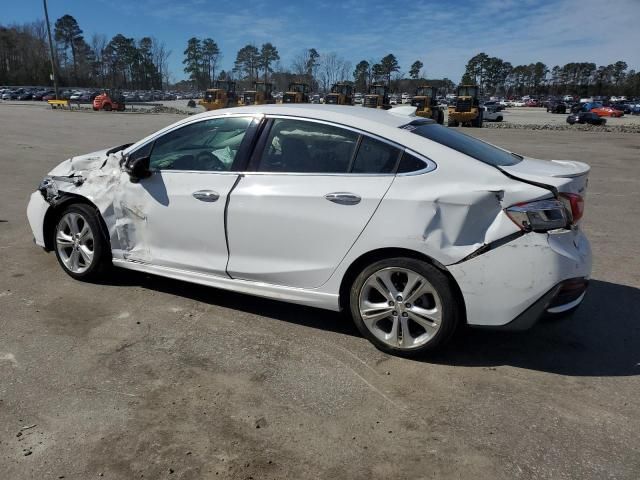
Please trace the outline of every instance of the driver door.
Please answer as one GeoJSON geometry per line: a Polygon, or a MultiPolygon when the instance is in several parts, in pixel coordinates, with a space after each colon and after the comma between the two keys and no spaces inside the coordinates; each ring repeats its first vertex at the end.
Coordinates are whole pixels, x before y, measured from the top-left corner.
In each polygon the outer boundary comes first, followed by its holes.
{"type": "Polygon", "coordinates": [[[228,253],[225,232],[225,209],[227,198],[239,176],[238,170],[255,130],[256,121],[250,116],[205,119],[169,131],[131,154],[129,159],[150,155],[151,176],[133,184],[125,173],[121,185],[123,194],[120,203],[121,224],[129,227],[123,257],[128,260],[214,275],[225,275],[228,253]]]}

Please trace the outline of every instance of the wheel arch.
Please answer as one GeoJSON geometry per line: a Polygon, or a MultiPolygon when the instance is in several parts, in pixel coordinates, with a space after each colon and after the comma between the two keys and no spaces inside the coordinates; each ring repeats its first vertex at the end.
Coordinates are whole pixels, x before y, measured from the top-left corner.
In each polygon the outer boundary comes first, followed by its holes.
{"type": "Polygon", "coordinates": [[[466,315],[466,307],[462,293],[458,284],[453,276],[444,265],[432,258],[418,251],[402,248],[394,248],[381,248],[367,252],[357,258],[350,264],[342,278],[339,291],[339,306],[342,311],[349,311],[349,291],[354,281],[362,270],[372,263],[383,259],[398,257],[406,257],[421,260],[433,266],[442,272],[449,280],[453,294],[460,306],[461,323],[467,324],[466,315]]]}
{"type": "Polygon", "coordinates": [[[80,195],[65,192],[46,212],[43,223],[43,235],[46,251],[53,251],[55,247],[53,243],[53,232],[57,222],[65,208],[73,204],[84,204],[89,206],[96,210],[100,225],[103,231],[104,238],[108,241],[110,250],[110,239],[107,226],[97,206],[87,198],[80,195]]]}

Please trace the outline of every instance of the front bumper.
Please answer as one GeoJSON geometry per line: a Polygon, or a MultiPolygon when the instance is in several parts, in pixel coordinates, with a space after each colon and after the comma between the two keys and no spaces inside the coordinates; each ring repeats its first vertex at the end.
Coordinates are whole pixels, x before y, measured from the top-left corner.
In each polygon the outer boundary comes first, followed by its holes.
{"type": "Polygon", "coordinates": [[[27,208],[27,216],[33,234],[34,242],[39,246],[45,248],[44,229],[44,222],[46,214],[50,206],[45,200],[39,191],[35,191],[31,195],[27,208]]]}
{"type": "Polygon", "coordinates": [[[586,280],[590,277],[592,260],[589,242],[580,230],[563,230],[551,233],[529,233],[499,247],[459,264],[450,265],[448,269],[460,287],[465,303],[467,321],[469,325],[523,329],[533,325],[544,313],[559,313],[574,307],[582,301],[586,280]]]}

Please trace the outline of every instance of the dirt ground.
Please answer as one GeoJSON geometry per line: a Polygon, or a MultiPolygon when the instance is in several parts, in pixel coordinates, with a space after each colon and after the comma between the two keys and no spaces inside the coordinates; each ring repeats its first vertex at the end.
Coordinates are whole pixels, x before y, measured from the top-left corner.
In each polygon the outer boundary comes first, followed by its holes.
{"type": "Polygon", "coordinates": [[[593,282],[583,305],[573,318],[559,323],[544,323],[522,334],[468,331],[458,336],[446,352],[418,362],[384,355],[358,335],[353,325],[337,314],[122,271],[103,284],[80,283],[63,274],[54,257],[33,245],[25,213],[28,196],[52,167],[69,156],[135,140],[180,118],[174,115],[59,112],[40,107],[2,104],[0,108],[0,470],[5,479],[201,479],[307,479],[473,478],[478,479],[640,479],[640,261],[637,254],[637,207],[640,202],[640,135],[586,132],[468,129],[470,133],[529,156],[583,160],[592,166],[584,226],[592,242],[594,257],[593,282]]]}

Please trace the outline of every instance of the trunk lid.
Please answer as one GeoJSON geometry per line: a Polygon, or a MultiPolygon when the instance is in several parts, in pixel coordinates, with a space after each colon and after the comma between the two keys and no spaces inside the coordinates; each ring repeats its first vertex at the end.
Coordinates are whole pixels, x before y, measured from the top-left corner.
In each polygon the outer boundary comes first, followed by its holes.
{"type": "Polygon", "coordinates": [[[584,198],[586,193],[590,166],[583,162],[566,160],[541,160],[528,157],[524,157],[522,161],[514,165],[497,167],[508,175],[524,181],[548,185],[554,187],[558,192],[578,194],[584,198]]]}

